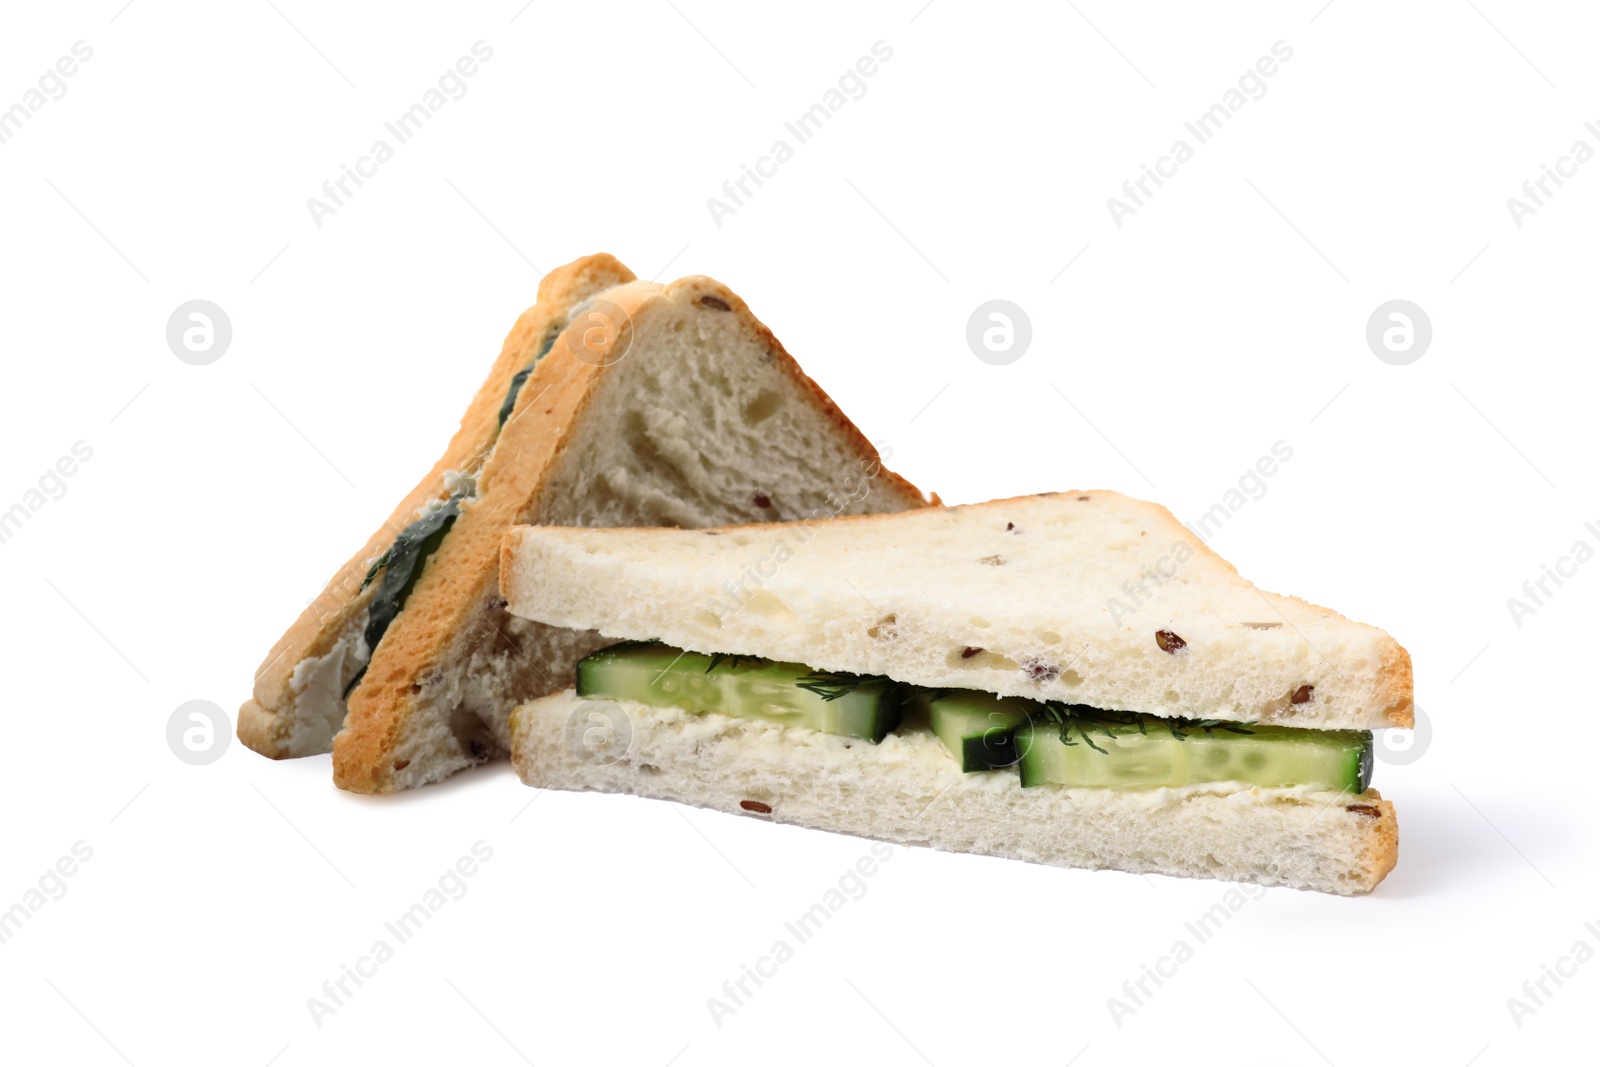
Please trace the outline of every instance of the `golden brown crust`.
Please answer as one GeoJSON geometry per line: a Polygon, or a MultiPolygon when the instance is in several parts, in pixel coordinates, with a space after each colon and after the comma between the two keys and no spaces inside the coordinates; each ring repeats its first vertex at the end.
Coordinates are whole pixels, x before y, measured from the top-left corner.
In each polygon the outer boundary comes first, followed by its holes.
{"type": "MultiPolygon", "coordinates": [[[[642,282],[604,295],[625,313],[623,325],[606,347],[577,352],[582,322],[565,331],[524,387],[516,407],[479,478],[479,500],[463,510],[440,551],[436,553],[373,658],[365,679],[351,696],[345,728],[334,741],[335,783],[346,790],[382,794],[395,790],[395,751],[412,714],[420,714],[421,682],[455,655],[455,639],[499,594],[499,552],[506,531],[532,514],[550,481],[556,465],[596,395],[613,351],[625,353],[653,310],[690,303],[738,315],[743,325],[763,339],[775,362],[797,382],[862,457],[877,457],[873,446],[730,289],[711,279],[696,275],[662,286],[642,282]]],[[[910,507],[928,504],[922,492],[898,475],[882,470],[886,482],[910,507]]],[[[548,690],[560,689],[568,680],[550,679],[548,690]]]]}
{"type": "Polygon", "coordinates": [[[1346,805],[1346,814],[1372,822],[1368,847],[1363,857],[1367,875],[1365,886],[1369,891],[1383,880],[1396,866],[1398,859],[1398,822],[1393,803],[1382,799],[1376,790],[1369,790],[1365,796],[1377,801],[1376,805],[1370,805],[1364,798],[1359,806],[1375,806],[1378,811],[1376,817],[1364,812],[1351,811],[1359,805],[1346,805]]]}
{"type": "MultiPolygon", "coordinates": [[[[771,352],[777,365],[790,375],[817,404],[856,450],[865,455],[876,455],[876,448],[849,419],[820,386],[809,377],[767,326],[754,316],[740,297],[722,284],[707,276],[695,275],[679,279],[666,287],[665,294],[671,300],[681,295],[694,303],[707,296],[723,301],[760,338],[771,352]]],[[[934,507],[942,502],[936,493],[926,495],[906,479],[883,467],[879,475],[899,493],[934,507]]]]}
{"type": "Polygon", "coordinates": [[[288,745],[294,717],[292,681],[296,666],[304,660],[326,654],[349,624],[365,610],[372,593],[359,590],[371,561],[390,547],[397,536],[429,501],[445,496],[444,472],[475,469],[497,440],[498,416],[513,377],[533,359],[549,328],[564,321],[569,306],[583,296],[633,279],[633,274],[614,257],[603,253],[583,258],[549,273],[540,284],[538,302],[522,314],[508,335],[490,373],[468,407],[454,436],[433,469],[400,501],[389,518],[344,565],[269,652],[256,674],[253,697],[240,708],[237,727],[239,739],[255,751],[276,759],[291,756],[288,745]]]}
{"type": "MultiPolygon", "coordinates": [[[[1399,837],[1397,815],[1392,803],[1384,799],[1376,789],[1370,788],[1358,795],[1347,795],[1337,816],[1349,822],[1355,833],[1357,856],[1354,866],[1360,870],[1361,876],[1356,882],[1359,893],[1371,892],[1397,865],[1399,837]]],[[[1318,813],[1318,818],[1332,816],[1331,811],[1318,813]]]]}
{"type": "MultiPolygon", "coordinates": [[[[1383,696],[1383,716],[1396,728],[1410,728],[1414,727],[1412,662],[1409,652],[1387,633],[1383,633],[1385,644],[1382,665],[1377,673],[1377,689],[1383,696]]],[[[1325,618],[1345,619],[1339,612],[1288,594],[1275,594],[1279,599],[1291,601],[1309,612],[1325,618]]],[[[1209,557],[1237,575],[1237,568],[1192,534],[1187,538],[1192,549],[1209,557]]],[[[1163,518],[1176,526],[1188,531],[1166,507],[1150,502],[1144,502],[1163,518]]]]}

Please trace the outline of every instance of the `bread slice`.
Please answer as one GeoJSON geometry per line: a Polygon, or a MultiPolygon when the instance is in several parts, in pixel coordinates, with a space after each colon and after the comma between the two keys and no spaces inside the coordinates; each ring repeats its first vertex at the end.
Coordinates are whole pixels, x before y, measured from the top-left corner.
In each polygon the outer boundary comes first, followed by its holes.
{"type": "MultiPolygon", "coordinates": [[[[508,715],[519,702],[570,685],[576,660],[607,642],[596,634],[509,617],[498,594],[499,549],[506,530],[515,523],[700,526],[919,508],[929,503],[916,488],[882,467],[878,453],[731,290],[705,277],[689,277],[666,286],[630,280],[601,292],[597,282],[623,281],[628,272],[606,256],[554,272],[540,287],[540,303],[520,324],[464,425],[496,421],[512,374],[545,350],[478,468],[452,484],[470,494],[370,658],[333,745],[335,782],[345,790],[385,793],[433,782],[509,751],[508,715]]],[[[292,717],[323,678],[325,697],[354,677],[370,591],[351,595],[346,583],[343,626],[322,626],[319,640],[297,647],[293,665],[257,706],[293,709],[278,734],[252,728],[251,735],[296,738],[292,717]]],[[[377,539],[342,577],[361,571],[385,544],[377,539]]]]}
{"type": "Polygon", "coordinates": [[[700,715],[624,702],[579,701],[570,691],[528,703],[512,719],[513,760],[523,782],[534,787],[628,793],[892,842],[1067,866],[1226,879],[1351,895],[1370,891],[1396,865],[1398,833],[1394,808],[1373,789],[1360,794],[1218,785],[1134,791],[1046,787],[1023,790],[1013,770],[964,774],[929,730],[905,729],[877,743],[715,714],[700,715]]]}
{"type": "Polygon", "coordinates": [[[697,652],[752,655],[938,688],[953,687],[1149,714],[1327,728],[1411,727],[1412,672],[1409,654],[1386,633],[1298,599],[1259,591],[1161,507],[1103,490],[1050,494],[886,516],[695,531],[648,531],[517,528],[505,540],[501,587],[512,614],[621,639],[654,638],[697,652]]]}
{"type": "Polygon", "coordinates": [[[371,655],[362,636],[375,587],[361,588],[370,566],[431,503],[447,497],[461,474],[479,470],[500,437],[499,413],[515,376],[533,362],[551,332],[565,327],[572,307],[616,285],[635,280],[632,272],[611,256],[602,254],[581,259],[549,273],[540,284],[537,303],[518,318],[491,370],[462,419],[459,428],[435,466],[398,504],[392,514],[339,570],[270,651],[255,675],[252,697],[240,707],[236,732],[245,745],[271,758],[300,757],[329,751],[346,715],[345,690],[371,655]]]}

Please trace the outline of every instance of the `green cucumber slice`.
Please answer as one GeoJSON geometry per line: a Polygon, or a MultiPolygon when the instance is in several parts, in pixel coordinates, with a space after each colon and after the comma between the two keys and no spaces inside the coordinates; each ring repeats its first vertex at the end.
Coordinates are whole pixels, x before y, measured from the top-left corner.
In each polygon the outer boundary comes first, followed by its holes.
{"type": "Polygon", "coordinates": [[[985,692],[959,690],[940,693],[922,693],[912,702],[924,710],[934,733],[959,763],[963,772],[974,772],[1012,766],[1018,760],[1013,734],[1039,705],[1023,698],[1002,698],[985,692]]]}
{"type": "Polygon", "coordinates": [[[892,683],[875,679],[828,690],[838,694],[832,699],[799,684],[814,674],[809,667],[749,657],[713,657],[657,643],[630,642],[605,648],[580,661],[577,670],[577,694],[581,697],[632,701],[656,707],[673,707],[696,713],[711,712],[865,739],[876,743],[894,729],[900,718],[900,694],[892,683]]]}
{"type": "Polygon", "coordinates": [[[1018,727],[1015,737],[1023,788],[1049,784],[1079,787],[1135,788],[1170,787],[1211,782],[1238,782],[1261,787],[1305,786],[1360,794],[1368,787],[1372,770],[1372,734],[1366,731],[1331,731],[1256,725],[1244,727],[1249,733],[1183,728],[1181,740],[1160,719],[1139,723],[1086,723],[1072,729],[1069,743],[1063,742],[1059,724],[1040,718],[1018,727]]]}

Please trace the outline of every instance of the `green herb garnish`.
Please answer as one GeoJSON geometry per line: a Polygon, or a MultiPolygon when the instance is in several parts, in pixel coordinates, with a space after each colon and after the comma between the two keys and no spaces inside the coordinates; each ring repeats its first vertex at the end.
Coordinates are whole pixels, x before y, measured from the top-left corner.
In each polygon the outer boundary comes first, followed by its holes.
{"type": "Polygon", "coordinates": [[[850,674],[846,673],[814,671],[794,682],[797,687],[819,696],[825,701],[834,701],[848,695],[865,684],[876,682],[889,682],[884,676],[850,674]]]}
{"type": "Polygon", "coordinates": [[[1244,724],[1216,719],[1165,718],[1129,712],[1100,709],[1084,705],[1049,700],[1035,717],[1038,721],[1047,721],[1058,725],[1060,741],[1065,745],[1074,746],[1081,741],[1096,751],[1105,754],[1106,750],[1100,747],[1090,735],[1097,733],[1114,740],[1113,726],[1133,726],[1143,735],[1150,725],[1165,726],[1176,740],[1185,741],[1191,732],[1199,731],[1211,738],[1216,730],[1245,735],[1254,733],[1244,724]],[[1073,740],[1074,730],[1079,740],[1073,740]]]}
{"type": "Polygon", "coordinates": [[[757,665],[763,662],[760,657],[733,654],[713,653],[705,673],[709,674],[725,663],[731,670],[737,670],[743,667],[757,665]]]}
{"type": "Polygon", "coordinates": [[[839,672],[815,671],[795,681],[796,686],[816,694],[826,701],[837,700],[855,691],[865,684],[880,684],[891,687],[895,706],[903,706],[920,697],[925,697],[930,701],[940,699],[954,691],[947,688],[934,688],[898,682],[883,675],[862,675],[839,672]]]}

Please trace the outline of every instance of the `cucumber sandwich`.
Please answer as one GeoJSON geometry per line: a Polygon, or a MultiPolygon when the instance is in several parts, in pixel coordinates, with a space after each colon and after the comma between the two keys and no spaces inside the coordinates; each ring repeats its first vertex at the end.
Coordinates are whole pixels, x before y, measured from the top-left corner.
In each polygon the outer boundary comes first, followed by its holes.
{"type": "Polygon", "coordinates": [[[1413,725],[1410,655],[1386,633],[1298,599],[1259,591],[1159,506],[1103,491],[1052,494],[887,515],[696,530],[609,530],[519,526],[505,537],[499,577],[510,614],[551,625],[580,628],[613,640],[578,663],[574,689],[528,702],[511,717],[512,757],[524,782],[537,787],[633,793],[895,842],[1070,866],[1230,879],[1348,894],[1368,892],[1395,866],[1398,837],[1394,808],[1372,788],[1373,731],[1413,725]]]}
{"type": "MultiPolygon", "coordinates": [[[[507,528],[528,522],[583,526],[704,526],[916,509],[929,503],[917,489],[882,467],[877,452],[730,289],[706,277],[688,277],[666,286],[640,281],[613,257],[596,254],[553,271],[540,283],[537,303],[520,317],[442,457],[269,652],[238,718],[238,735],[251,749],[276,759],[333,751],[335,782],[349,791],[387,793],[433,782],[509,751],[509,713],[521,702],[571,685],[577,660],[610,642],[587,630],[548,625],[508,615],[498,592],[499,548],[507,528]]],[[[398,412],[366,412],[381,434],[414,433],[398,412]]]]}

